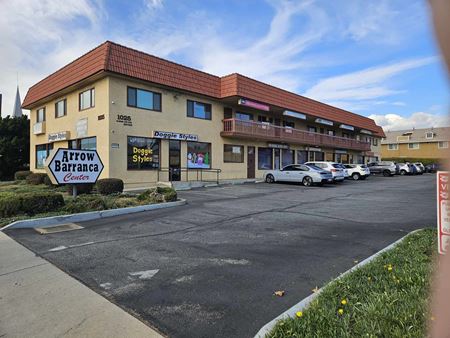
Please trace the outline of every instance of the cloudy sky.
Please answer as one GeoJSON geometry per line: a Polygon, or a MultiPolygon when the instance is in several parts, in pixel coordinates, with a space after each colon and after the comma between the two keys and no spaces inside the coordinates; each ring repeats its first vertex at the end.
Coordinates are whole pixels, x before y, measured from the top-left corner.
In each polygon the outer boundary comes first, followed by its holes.
{"type": "Polygon", "coordinates": [[[433,36],[426,0],[412,0],[212,0],[0,0],[0,91],[3,95],[3,117],[12,112],[18,72],[22,100],[29,86],[106,40],[114,41],[177,62],[219,75],[237,72],[300,94],[373,118],[387,130],[447,125],[446,116],[449,109],[449,86],[433,36]]]}

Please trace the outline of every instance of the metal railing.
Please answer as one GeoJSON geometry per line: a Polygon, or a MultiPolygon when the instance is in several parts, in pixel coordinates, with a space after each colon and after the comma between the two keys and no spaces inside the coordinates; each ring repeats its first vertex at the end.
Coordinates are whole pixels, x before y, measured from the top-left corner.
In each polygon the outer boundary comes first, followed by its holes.
{"type": "Polygon", "coordinates": [[[221,169],[211,168],[190,168],[184,167],[178,168],[162,167],[164,168],[159,168],[157,178],[160,182],[160,174],[164,173],[168,173],[168,182],[176,181],[172,179],[174,175],[180,175],[180,181],[212,181],[218,184],[221,171],[221,169]],[[214,174],[214,179],[212,180],[207,177],[205,180],[204,176],[205,172],[207,174],[214,174]],[[183,172],[185,175],[185,180],[183,180],[183,172]]]}
{"type": "Polygon", "coordinates": [[[232,118],[223,120],[224,128],[220,135],[225,136],[234,136],[246,138],[262,139],[272,141],[277,141],[309,145],[314,146],[326,146],[334,148],[353,149],[363,151],[370,151],[371,149],[370,143],[342,137],[334,136],[312,132],[286,127],[276,126],[271,124],[251,121],[240,120],[232,118]]]}

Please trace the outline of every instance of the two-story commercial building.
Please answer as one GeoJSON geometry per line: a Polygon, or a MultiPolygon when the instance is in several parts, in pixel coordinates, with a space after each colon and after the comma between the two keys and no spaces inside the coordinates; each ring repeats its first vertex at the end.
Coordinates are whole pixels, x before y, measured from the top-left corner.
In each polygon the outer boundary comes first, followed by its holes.
{"type": "Polygon", "coordinates": [[[214,175],[211,169],[221,169],[220,179],[261,178],[265,170],[310,160],[327,160],[348,163],[363,163],[380,157],[380,141],[385,133],[373,120],[275,87],[235,73],[221,78],[107,41],[49,76],[30,88],[22,105],[31,111],[30,166],[34,171],[43,171],[45,160],[51,150],[62,147],[97,150],[105,166],[101,177],[122,178],[129,187],[169,180],[194,180],[203,175],[214,175]]]}

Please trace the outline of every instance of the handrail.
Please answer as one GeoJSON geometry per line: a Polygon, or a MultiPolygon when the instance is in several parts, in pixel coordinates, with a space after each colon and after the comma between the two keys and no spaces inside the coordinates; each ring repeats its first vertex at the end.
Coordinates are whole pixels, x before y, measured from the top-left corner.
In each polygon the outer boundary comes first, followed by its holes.
{"type": "Polygon", "coordinates": [[[219,181],[219,176],[222,170],[218,168],[191,168],[185,167],[175,168],[167,167],[163,167],[158,169],[158,173],[157,177],[159,182],[160,174],[160,172],[167,172],[169,175],[169,181],[172,182],[172,174],[175,172],[179,172],[180,174],[184,172],[186,173],[186,181],[189,182],[189,172],[196,171],[196,175],[197,181],[203,181],[203,172],[211,172],[216,174],[216,182],[218,185],[219,181]],[[199,174],[200,172],[200,176],[199,178],[199,174]]]}
{"type": "Polygon", "coordinates": [[[260,122],[248,121],[232,118],[223,120],[224,127],[223,132],[226,136],[227,133],[235,133],[244,136],[249,136],[258,137],[275,140],[297,142],[304,144],[347,148],[352,148],[365,151],[370,150],[370,143],[338,136],[334,136],[287,127],[278,126],[260,122]]]}

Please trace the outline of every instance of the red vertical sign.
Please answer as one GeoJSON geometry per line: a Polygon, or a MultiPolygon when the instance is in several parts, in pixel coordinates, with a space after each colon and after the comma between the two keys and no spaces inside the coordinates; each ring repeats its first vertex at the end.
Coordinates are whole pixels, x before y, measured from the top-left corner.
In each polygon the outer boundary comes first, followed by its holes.
{"type": "Polygon", "coordinates": [[[439,253],[444,254],[447,252],[448,246],[450,243],[450,211],[449,188],[449,172],[438,171],[436,176],[437,178],[437,214],[438,222],[437,220],[438,232],[438,247],[439,253]]]}

